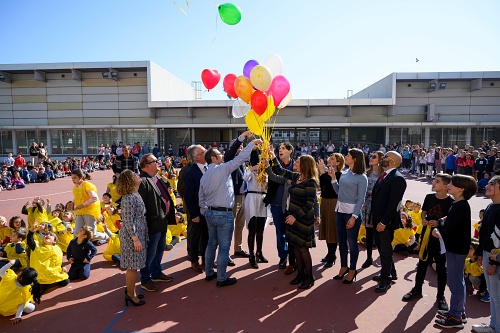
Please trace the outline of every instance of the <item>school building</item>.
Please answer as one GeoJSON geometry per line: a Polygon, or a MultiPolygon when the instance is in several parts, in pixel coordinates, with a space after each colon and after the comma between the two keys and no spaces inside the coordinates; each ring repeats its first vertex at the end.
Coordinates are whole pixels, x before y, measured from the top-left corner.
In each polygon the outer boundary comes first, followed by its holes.
{"type": "MultiPolygon", "coordinates": [[[[151,61],[112,62],[51,63],[39,64],[0,64],[0,154],[27,152],[31,142],[44,142],[50,156],[95,155],[99,144],[149,142],[151,147],[156,143],[164,150],[171,142],[176,152],[179,145],[195,143],[227,143],[247,128],[242,118],[235,119],[232,115],[233,100],[198,100],[199,91],[151,61]]],[[[279,112],[273,136],[276,141],[307,142],[326,142],[331,139],[337,146],[341,141],[350,143],[387,144],[392,142],[429,145],[435,143],[447,146],[479,145],[484,140],[500,140],[500,72],[478,72],[393,73],[347,99],[296,99],[279,112]]]]}

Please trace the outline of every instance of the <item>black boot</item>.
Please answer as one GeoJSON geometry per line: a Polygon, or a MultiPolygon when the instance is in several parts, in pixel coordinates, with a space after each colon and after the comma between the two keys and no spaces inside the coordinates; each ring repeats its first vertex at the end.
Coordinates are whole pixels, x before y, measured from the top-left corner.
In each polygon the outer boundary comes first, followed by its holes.
{"type": "Polygon", "coordinates": [[[259,261],[264,263],[268,263],[268,260],[263,256],[262,251],[261,253],[260,251],[256,253],[256,257],[258,260],[259,261]]]}
{"type": "Polygon", "coordinates": [[[314,277],[312,276],[306,276],[303,280],[301,284],[300,284],[298,288],[301,289],[308,289],[314,285],[314,277]]]}
{"type": "Polygon", "coordinates": [[[251,255],[249,259],[250,266],[253,268],[258,269],[259,267],[256,261],[256,257],[253,255],[251,255]]]}
{"type": "Polygon", "coordinates": [[[302,273],[298,273],[296,277],[291,281],[290,280],[290,284],[295,285],[300,283],[304,280],[305,276],[306,275],[302,273]]]}

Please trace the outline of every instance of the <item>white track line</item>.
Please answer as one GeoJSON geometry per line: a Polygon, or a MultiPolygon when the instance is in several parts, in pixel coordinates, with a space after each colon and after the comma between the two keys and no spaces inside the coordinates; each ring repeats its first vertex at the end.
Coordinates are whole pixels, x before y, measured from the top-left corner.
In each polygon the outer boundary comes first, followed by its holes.
{"type": "MultiPolygon", "coordinates": [[[[27,197],[7,199],[0,200],[0,202],[13,201],[27,199],[33,199],[33,196],[28,196],[30,197],[27,197]]],[[[68,191],[61,192],[46,194],[44,194],[44,198],[45,197],[52,195],[55,195],[68,193],[72,193],[72,190],[70,190],[68,191]]]]}

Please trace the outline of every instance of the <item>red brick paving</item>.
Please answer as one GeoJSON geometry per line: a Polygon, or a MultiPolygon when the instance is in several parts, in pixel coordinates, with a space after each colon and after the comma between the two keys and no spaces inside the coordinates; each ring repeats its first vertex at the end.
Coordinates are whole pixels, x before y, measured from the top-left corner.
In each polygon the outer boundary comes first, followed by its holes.
{"type": "MultiPolygon", "coordinates": [[[[434,332],[441,330],[433,326],[436,310],[435,301],[436,273],[429,269],[424,287],[424,298],[410,303],[401,302],[401,298],[413,285],[417,260],[416,256],[404,259],[395,253],[399,279],[386,294],[378,294],[373,291],[376,283],[370,279],[378,270],[378,256],[375,250],[375,265],[367,269],[359,269],[358,280],[350,286],[331,279],[339,270],[339,263],[328,269],[323,269],[320,260],[326,253],[325,242],[319,242],[317,247],[311,250],[316,280],[314,287],[305,291],[299,291],[288,283],[294,276],[286,276],[277,267],[278,260],[275,248],[275,231],[273,225],[266,228],[264,253],[270,261],[269,265],[259,263],[260,268],[256,270],[249,268],[247,259],[235,257],[236,267],[229,267],[228,274],[239,279],[235,286],[216,288],[215,281],[205,282],[203,276],[193,272],[186,258],[186,246],[185,241],[175,246],[173,250],[164,253],[165,273],[174,276],[174,282],[160,284],[160,292],[152,293],[144,292],[147,304],[141,307],[124,307],[124,272],[114,264],[104,261],[101,254],[106,245],[98,246],[99,254],[93,259],[91,277],[87,281],[70,283],[67,287],[58,289],[43,296],[42,301],[33,314],[23,316],[24,320],[16,326],[9,326],[9,318],[0,317],[0,332],[67,332],[71,330],[93,332],[265,332],[434,332]]],[[[22,205],[36,195],[50,198],[53,204],[72,200],[72,183],[68,177],[45,184],[31,184],[26,189],[0,193],[0,214],[9,218],[14,215],[20,215],[22,205]]],[[[468,296],[466,309],[469,319],[464,329],[469,331],[473,324],[488,322],[489,305],[480,302],[476,296],[468,296]]],[[[405,198],[422,202],[430,187],[426,179],[416,180],[409,180],[405,198]]],[[[101,196],[112,176],[111,171],[99,171],[92,174],[101,196]]],[[[475,219],[479,210],[488,204],[489,200],[481,196],[475,196],[470,201],[475,219]]],[[[364,247],[360,246],[359,266],[366,259],[364,247]]],[[[445,294],[449,301],[449,290],[445,294]]]]}

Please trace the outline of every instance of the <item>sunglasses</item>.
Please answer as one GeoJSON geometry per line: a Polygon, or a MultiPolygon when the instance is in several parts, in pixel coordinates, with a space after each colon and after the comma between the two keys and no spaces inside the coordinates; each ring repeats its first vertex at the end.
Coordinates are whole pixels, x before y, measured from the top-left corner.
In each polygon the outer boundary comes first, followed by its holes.
{"type": "Polygon", "coordinates": [[[372,155],[371,154],[370,159],[374,159],[378,158],[378,155],[372,155]]]}
{"type": "Polygon", "coordinates": [[[155,159],[146,163],[147,164],[157,163],[158,162],[157,159],[155,159]]]}

